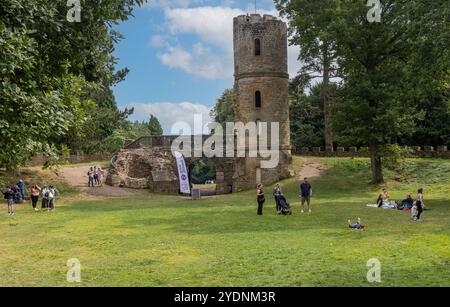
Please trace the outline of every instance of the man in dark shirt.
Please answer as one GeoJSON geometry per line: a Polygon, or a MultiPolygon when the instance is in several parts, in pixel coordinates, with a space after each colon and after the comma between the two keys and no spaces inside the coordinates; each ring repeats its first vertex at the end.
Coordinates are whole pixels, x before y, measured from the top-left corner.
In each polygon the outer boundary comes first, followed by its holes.
{"type": "Polygon", "coordinates": [[[305,201],[307,204],[309,213],[311,213],[312,212],[310,208],[311,199],[312,195],[312,188],[311,184],[307,181],[309,179],[305,178],[302,184],[300,186],[301,207],[301,212],[304,213],[304,209],[305,201]]]}

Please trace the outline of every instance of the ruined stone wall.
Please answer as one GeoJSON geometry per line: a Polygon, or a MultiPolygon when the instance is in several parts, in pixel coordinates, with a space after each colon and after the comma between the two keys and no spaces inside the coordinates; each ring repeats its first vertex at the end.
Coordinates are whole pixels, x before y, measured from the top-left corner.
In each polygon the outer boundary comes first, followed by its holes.
{"type": "Polygon", "coordinates": [[[145,148],[123,149],[117,155],[110,171],[107,177],[107,184],[114,186],[118,186],[136,189],[148,189],[153,192],[164,193],[178,193],[179,188],[178,181],[178,172],[175,159],[170,151],[157,147],[147,147],[145,148]]]}
{"type": "MultiPolygon", "coordinates": [[[[349,148],[342,147],[338,147],[332,151],[326,151],[321,147],[303,147],[292,151],[297,155],[319,157],[370,157],[369,150],[367,147],[347,147],[349,148]]],[[[440,146],[435,148],[430,146],[413,146],[409,147],[411,155],[414,157],[435,158],[450,158],[450,152],[446,146],[440,146]]]]}
{"type": "MultiPolygon", "coordinates": [[[[175,194],[179,192],[179,182],[177,165],[170,146],[154,146],[156,147],[142,146],[138,142],[133,144],[130,148],[125,148],[120,151],[115,158],[107,177],[107,185],[137,189],[148,189],[153,192],[164,193],[171,193],[175,194]]],[[[246,158],[213,158],[209,159],[216,165],[216,194],[226,194],[241,191],[248,188],[253,188],[254,184],[247,184],[248,175],[245,171],[246,158]]],[[[185,159],[188,170],[196,162],[205,157],[189,157],[185,159]]]]}

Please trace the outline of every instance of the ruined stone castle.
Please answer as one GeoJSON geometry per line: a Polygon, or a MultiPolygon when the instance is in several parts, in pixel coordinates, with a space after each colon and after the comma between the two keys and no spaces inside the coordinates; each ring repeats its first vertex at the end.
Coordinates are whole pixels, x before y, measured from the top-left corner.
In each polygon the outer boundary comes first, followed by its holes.
{"type": "MultiPolygon", "coordinates": [[[[279,141],[279,162],[277,167],[271,168],[261,168],[262,157],[240,157],[210,158],[216,166],[216,172],[217,194],[225,194],[254,188],[258,182],[267,185],[272,184],[280,180],[293,176],[290,136],[288,93],[289,80],[287,54],[287,27],[285,23],[270,15],[253,14],[234,17],[234,38],[235,84],[236,99],[235,104],[235,121],[245,123],[268,123],[268,134],[272,134],[271,123],[279,123],[279,132],[276,136],[279,141]]],[[[107,182],[112,185],[134,188],[149,189],[154,192],[177,193],[179,188],[178,175],[176,163],[171,151],[171,144],[178,137],[174,136],[162,136],[160,137],[144,137],[129,144],[122,149],[112,161],[112,166],[107,182]]],[[[187,157],[186,161],[188,168],[204,157],[192,158],[187,157]]],[[[257,145],[258,139],[250,139],[246,146],[257,145]]],[[[194,135],[187,141],[194,144],[194,135]]],[[[209,136],[203,136],[204,140],[209,136]]]]}

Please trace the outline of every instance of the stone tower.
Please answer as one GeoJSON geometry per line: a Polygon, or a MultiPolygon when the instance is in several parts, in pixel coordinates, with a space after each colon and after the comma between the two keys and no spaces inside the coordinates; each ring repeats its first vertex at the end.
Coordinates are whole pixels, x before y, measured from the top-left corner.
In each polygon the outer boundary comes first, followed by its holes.
{"type": "Polygon", "coordinates": [[[272,122],[279,122],[280,163],[276,169],[259,169],[261,158],[247,158],[245,163],[246,181],[239,184],[243,186],[253,186],[257,183],[270,184],[293,175],[291,154],[288,91],[289,83],[287,41],[287,27],[285,23],[275,17],[268,15],[253,14],[234,17],[234,49],[236,102],[235,109],[236,121],[245,123],[254,122],[264,122],[268,124],[270,136],[270,126],[272,122]]]}

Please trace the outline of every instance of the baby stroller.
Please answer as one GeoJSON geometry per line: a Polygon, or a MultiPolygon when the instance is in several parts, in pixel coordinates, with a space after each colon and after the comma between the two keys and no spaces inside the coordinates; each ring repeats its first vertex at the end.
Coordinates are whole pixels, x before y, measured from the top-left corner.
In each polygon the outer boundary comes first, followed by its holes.
{"type": "Polygon", "coordinates": [[[289,204],[286,199],[282,194],[278,199],[281,210],[279,212],[280,215],[292,215],[292,212],[290,204],[289,204]]]}

